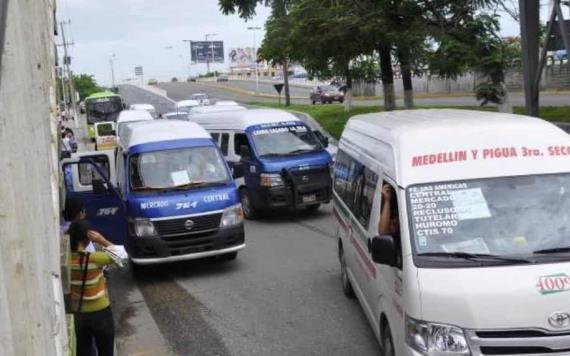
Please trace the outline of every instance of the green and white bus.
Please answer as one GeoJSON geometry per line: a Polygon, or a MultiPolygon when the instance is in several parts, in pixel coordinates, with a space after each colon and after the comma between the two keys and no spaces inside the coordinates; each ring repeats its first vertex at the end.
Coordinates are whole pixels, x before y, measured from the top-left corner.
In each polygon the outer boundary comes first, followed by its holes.
{"type": "Polygon", "coordinates": [[[119,114],[124,108],[124,104],[122,98],[116,93],[107,91],[95,93],[85,99],[85,105],[88,133],[88,137],[93,140],[96,136],[94,124],[100,122],[109,122],[107,121],[115,122],[119,114]]]}

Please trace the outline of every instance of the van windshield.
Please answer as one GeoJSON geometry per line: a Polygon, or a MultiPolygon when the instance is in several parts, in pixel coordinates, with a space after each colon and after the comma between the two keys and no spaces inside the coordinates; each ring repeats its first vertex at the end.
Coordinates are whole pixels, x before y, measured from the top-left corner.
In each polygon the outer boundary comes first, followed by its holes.
{"type": "Polygon", "coordinates": [[[300,154],[322,150],[323,148],[315,134],[305,125],[294,125],[289,126],[265,128],[253,131],[252,134],[256,149],[260,157],[277,156],[283,156],[300,154]]]}
{"type": "Polygon", "coordinates": [[[217,147],[195,147],[193,148],[186,148],[142,153],[133,155],[130,159],[130,186],[133,191],[152,191],[165,190],[188,189],[213,185],[226,184],[230,179],[229,173],[217,147]]]}
{"type": "Polygon", "coordinates": [[[411,186],[407,191],[409,218],[416,255],[425,258],[473,257],[472,255],[491,257],[501,256],[526,258],[536,260],[557,258],[570,261],[570,174],[549,175],[497,178],[411,186]]]}

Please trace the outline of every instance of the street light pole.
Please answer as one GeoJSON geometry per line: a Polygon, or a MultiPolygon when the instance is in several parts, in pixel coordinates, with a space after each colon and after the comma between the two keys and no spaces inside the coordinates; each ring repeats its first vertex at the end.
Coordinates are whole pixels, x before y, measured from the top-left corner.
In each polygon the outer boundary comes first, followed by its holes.
{"type": "Polygon", "coordinates": [[[254,60],[255,80],[255,92],[257,95],[259,88],[258,65],[257,60],[257,51],[256,34],[256,30],[261,30],[261,27],[247,27],[248,30],[252,30],[253,32],[253,40],[254,60]]]}
{"type": "Polygon", "coordinates": [[[192,72],[191,68],[192,62],[192,40],[183,40],[183,42],[187,42],[189,47],[189,62],[188,66],[189,80],[192,76],[192,72]]]}
{"type": "Polygon", "coordinates": [[[114,58],[117,56],[114,54],[113,53],[110,57],[109,61],[110,65],[111,72],[112,86],[113,90],[115,87],[115,82],[114,65],[114,58]]]}
{"type": "MultiPolygon", "coordinates": [[[[212,64],[214,61],[214,50],[213,41],[210,41],[212,59],[211,57],[212,64]]],[[[204,36],[207,43],[208,39],[217,35],[216,33],[209,33],[204,36]]],[[[207,60],[207,72],[210,73],[210,60],[207,60]]]]}

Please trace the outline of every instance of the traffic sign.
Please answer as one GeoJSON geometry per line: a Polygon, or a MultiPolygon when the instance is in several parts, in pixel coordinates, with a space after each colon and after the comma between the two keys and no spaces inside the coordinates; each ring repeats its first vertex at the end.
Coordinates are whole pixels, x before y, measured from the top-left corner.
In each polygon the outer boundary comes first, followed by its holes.
{"type": "Polygon", "coordinates": [[[135,75],[138,76],[143,76],[143,67],[141,66],[135,66],[134,71],[135,71],[135,75]]]}

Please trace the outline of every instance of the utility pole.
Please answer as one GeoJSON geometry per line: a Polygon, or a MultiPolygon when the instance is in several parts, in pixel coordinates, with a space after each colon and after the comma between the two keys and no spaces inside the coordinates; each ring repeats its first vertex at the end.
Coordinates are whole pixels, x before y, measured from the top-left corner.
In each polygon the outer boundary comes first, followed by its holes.
{"type": "Polygon", "coordinates": [[[113,53],[110,57],[109,62],[110,63],[111,75],[112,87],[114,90],[115,86],[115,82],[114,65],[114,58],[117,56],[114,54],[113,53]]]}
{"type": "MultiPolygon", "coordinates": [[[[213,41],[210,41],[211,53],[211,61],[213,64],[214,60],[214,52],[213,41]]],[[[210,33],[205,35],[205,41],[207,42],[209,38],[213,37],[217,35],[216,33],[210,33]]],[[[207,72],[210,73],[210,60],[207,60],[207,72]]]]}
{"type": "MultiPolygon", "coordinates": [[[[68,55],[67,46],[72,44],[67,43],[65,35],[64,23],[65,24],[69,23],[61,21],[60,24],[62,38],[64,51],[64,58],[63,63],[68,80],[69,96],[71,100],[72,110],[74,119],[77,127],[78,121],[77,117],[75,119],[76,113],[76,100],[74,88],[73,83],[73,78],[70,66],[71,59],[68,55]]],[[[69,114],[72,112],[68,112],[68,116],[69,114]]]]}
{"type": "Polygon", "coordinates": [[[187,42],[189,47],[189,61],[188,68],[189,78],[193,77],[192,76],[192,72],[191,68],[192,64],[192,40],[183,40],[183,42],[187,42]]]}
{"type": "Polygon", "coordinates": [[[253,32],[253,40],[254,60],[255,80],[256,85],[255,88],[255,93],[257,94],[259,90],[258,66],[257,59],[257,49],[256,34],[256,30],[261,30],[261,27],[249,27],[246,29],[254,31],[253,32]]]}

